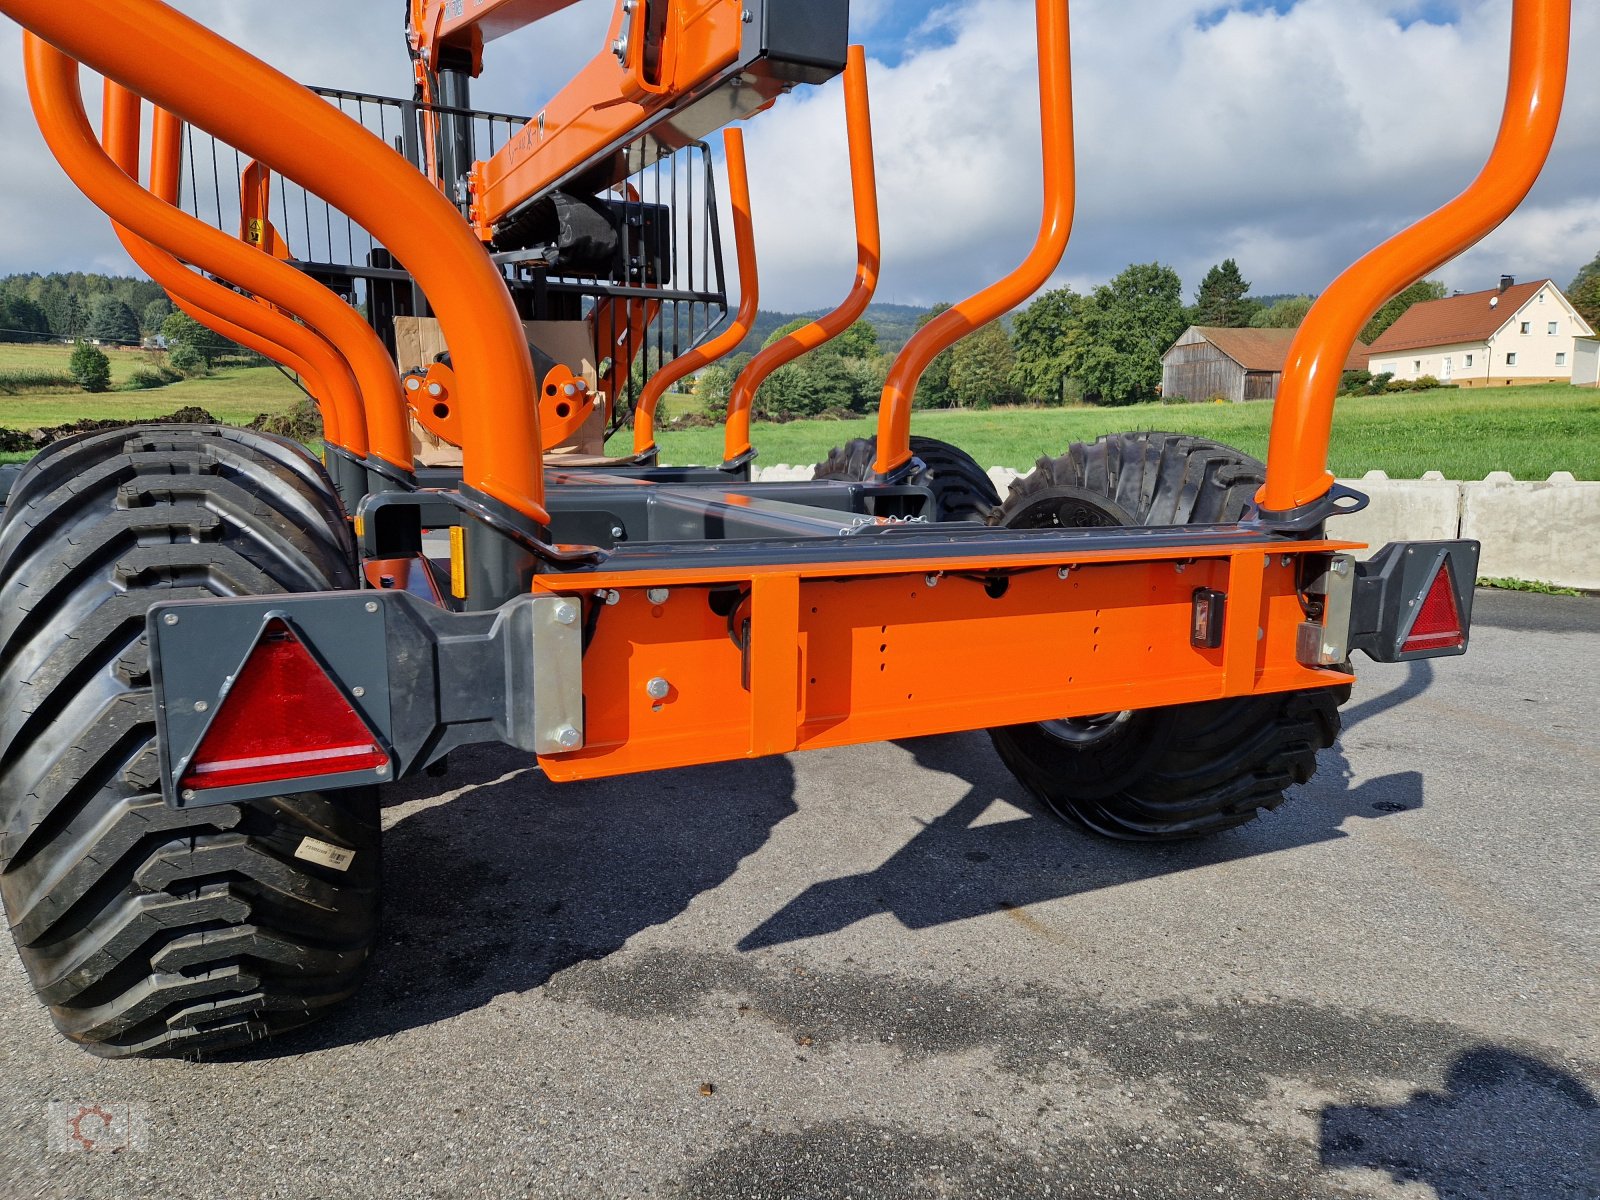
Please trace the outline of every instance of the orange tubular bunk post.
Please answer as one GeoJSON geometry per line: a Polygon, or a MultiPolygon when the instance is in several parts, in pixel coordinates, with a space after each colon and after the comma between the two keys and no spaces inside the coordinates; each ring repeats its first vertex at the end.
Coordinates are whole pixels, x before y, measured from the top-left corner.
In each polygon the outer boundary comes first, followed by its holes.
{"type": "MultiPolygon", "coordinates": [[[[360,414],[360,401],[344,361],[312,331],[242,295],[201,276],[115,222],[114,232],[137,265],[165,288],[179,309],[224,336],[287,366],[309,380],[323,417],[326,445],[364,458],[366,448],[347,445],[340,413],[360,414]]],[[[109,156],[130,176],[139,168],[140,99],[116,84],[106,84],[102,139],[109,156]]],[[[158,196],[165,199],[160,182],[170,172],[175,193],[178,163],[175,151],[158,133],[152,148],[152,174],[158,196]]],[[[357,425],[357,441],[364,441],[365,429],[357,425]]]]}
{"type": "Polygon", "coordinates": [[[910,422],[912,403],[919,380],[935,358],[964,337],[1018,306],[1045,284],[1064,256],[1073,221],[1075,205],[1074,141],[1068,0],[1036,0],[1038,34],[1045,206],[1040,235],[1032,252],[1013,274],[939,315],[913,337],[893,364],[881,401],[875,470],[883,478],[897,473],[911,461],[910,422]]]}
{"type": "Polygon", "coordinates": [[[773,372],[836,338],[862,316],[876,294],[881,260],[880,224],[865,49],[859,45],[851,46],[845,76],[845,100],[858,248],[858,265],[854,284],[847,298],[835,311],[761,351],[741,373],[730,394],[725,439],[725,460],[732,464],[753,452],[750,437],[751,410],[756,393],[773,372]]]}
{"type": "Polygon", "coordinates": [[[731,128],[724,133],[730,197],[737,252],[741,295],[739,308],[732,324],[718,336],[678,357],[656,372],[645,387],[636,408],[634,449],[637,456],[649,455],[655,448],[654,417],[662,397],[669,388],[690,374],[716,361],[732,351],[745,339],[754,323],[759,307],[759,282],[749,188],[749,181],[742,131],[731,128]]]}
{"type": "MultiPolygon", "coordinates": [[[[36,116],[47,144],[75,183],[118,224],[164,250],[181,249],[193,264],[270,298],[290,309],[315,314],[320,306],[335,317],[346,316],[366,330],[358,315],[330,292],[300,274],[155,197],[108,157],[90,126],[79,89],[78,63],[30,33],[25,39],[27,81],[36,116]]],[[[370,447],[360,405],[338,418],[339,433],[348,449],[365,454],[370,447]]]]}
{"type": "MultiPolygon", "coordinates": [[[[53,0],[0,0],[0,10],[42,38],[327,200],[369,231],[414,273],[443,327],[464,396],[464,486],[499,506],[531,536],[547,523],[532,362],[514,304],[498,270],[447,199],[385,143],[296,82],[157,0],[80,0],[66,7],[53,0]]],[[[397,374],[389,363],[391,382],[378,394],[364,394],[376,453],[400,456],[395,468],[411,470],[409,424],[397,374]]]]}
{"type": "Polygon", "coordinates": [[[1571,0],[1515,0],[1507,97],[1496,142],[1485,167],[1473,183],[1454,200],[1367,254],[1338,278],[1314,304],[1291,345],[1273,415],[1265,484],[1258,496],[1264,520],[1303,523],[1308,514],[1314,521],[1335,482],[1327,466],[1335,400],[1345,361],[1362,327],[1388,298],[1474,244],[1505,220],[1527,195],[1548,158],[1559,123],[1568,72],[1571,0]]]}

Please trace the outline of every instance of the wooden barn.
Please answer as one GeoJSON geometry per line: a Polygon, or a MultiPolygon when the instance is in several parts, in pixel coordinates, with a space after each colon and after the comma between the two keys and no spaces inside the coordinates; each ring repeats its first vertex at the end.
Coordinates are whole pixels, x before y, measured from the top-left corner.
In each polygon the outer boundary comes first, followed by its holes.
{"type": "MultiPolygon", "coordinates": [[[[1189,328],[1163,356],[1163,398],[1171,399],[1183,398],[1198,403],[1219,397],[1235,402],[1275,399],[1284,364],[1296,330],[1284,329],[1193,327],[1189,328]]],[[[1368,348],[1358,341],[1345,365],[1346,370],[1366,369],[1368,348]]]]}

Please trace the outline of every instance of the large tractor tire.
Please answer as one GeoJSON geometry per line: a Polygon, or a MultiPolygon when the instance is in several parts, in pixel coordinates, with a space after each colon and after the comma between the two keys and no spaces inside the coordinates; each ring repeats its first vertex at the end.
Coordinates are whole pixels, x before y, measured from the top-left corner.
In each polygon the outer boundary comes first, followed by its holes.
{"type": "MultiPolygon", "coordinates": [[[[911,451],[925,468],[911,482],[931,488],[935,498],[934,521],[983,521],[1000,502],[996,488],[986,473],[969,454],[955,446],[936,439],[914,436],[910,440],[911,451]]],[[[875,437],[854,440],[830,451],[828,459],[816,467],[815,479],[861,482],[873,479],[877,447],[875,437]]]]}
{"type": "MultiPolygon", "coordinates": [[[[993,729],[990,733],[1003,761],[1019,780],[1054,811],[1106,836],[1129,840],[1164,840],[1204,836],[1238,826],[1283,803],[1285,788],[1311,780],[1318,750],[1332,745],[1340,729],[1339,705],[1348,698],[1349,688],[1324,689],[1197,703],[993,729]]],[[[1263,482],[1263,464],[1227,446],[1184,435],[1147,432],[1109,435],[1091,444],[1075,444],[1059,459],[1041,459],[1034,473],[1017,481],[989,521],[998,527],[1028,528],[1206,524],[1237,521],[1263,482]]]]}
{"type": "Polygon", "coordinates": [[[378,920],[379,834],[376,789],[289,795],[237,805],[174,811],[161,797],[145,616],[153,603],[183,599],[346,589],[356,587],[354,544],[331,485],[314,460],[281,440],[215,427],[166,425],[91,434],[47,449],[16,479],[0,532],[0,896],[31,983],[62,1033],[102,1056],[196,1055],[249,1043],[315,1019],[355,989],[374,942],[378,920]],[[310,838],[355,852],[343,872],[296,856],[310,838]]]}

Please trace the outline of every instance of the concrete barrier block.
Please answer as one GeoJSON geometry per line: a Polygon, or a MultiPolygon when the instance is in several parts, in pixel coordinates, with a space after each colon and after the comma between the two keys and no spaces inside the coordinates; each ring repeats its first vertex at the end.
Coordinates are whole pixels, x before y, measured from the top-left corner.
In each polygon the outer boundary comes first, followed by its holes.
{"type": "Polygon", "coordinates": [[[1483,482],[1465,484],[1461,536],[1483,542],[1481,576],[1535,581],[1600,591],[1600,490],[1600,482],[1516,482],[1498,471],[1483,482]]]}
{"type": "Polygon", "coordinates": [[[808,481],[814,478],[815,467],[811,465],[800,466],[785,464],[780,464],[769,467],[758,467],[754,473],[754,481],[759,482],[789,482],[808,481]]]}
{"type": "Polygon", "coordinates": [[[1459,536],[1463,484],[1445,480],[1390,480],[1381,472],[1369,472],[1364,479],[1341,481],[1368,495],[1372,501],[1367,509],[1353,515],[1339,517],[1329,522],[1328,530],[1331,537],[1367,542],[1370,549],[1356,553],[1361,558],[1369,557],[1388,542],[1403,540],[1449,540],[1459,536]]]}
{"type": "Polygon", "coordinates": [[[1025,473],[1014,469],[1002,467],[991,468],[987,473],[1002,500],[1008,496],[1012,483],[1025,473]]]}

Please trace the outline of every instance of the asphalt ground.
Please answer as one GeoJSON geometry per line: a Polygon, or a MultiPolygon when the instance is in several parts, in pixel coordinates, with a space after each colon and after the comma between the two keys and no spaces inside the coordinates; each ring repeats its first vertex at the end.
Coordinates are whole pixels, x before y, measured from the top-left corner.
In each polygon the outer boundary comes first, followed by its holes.
{"type": "Polygon", "coordinates": [[[459,756],[450,778],[397,787],[387,809],[388,914],[381,952],[360,1000],[332,1021],[226,1063],[103,1063],[55,1037],[10,952],[0,955],[0,1195],[7,1197],[1222,1197],[1590,1198],[1600,1196],[1599,858],[1600,600],[1480,593],[1475,644],[1466,659],[1363,669],[1341,742],[1279,812],[1210,842],[1158,848],[1106,844],[1043,815],[1004,771],[980,733],[555,789],[500,750],[459,756]],[[144,1118],[144,1141],[118,1153],[52,1150],[52,1103],[144,1118]]]}

